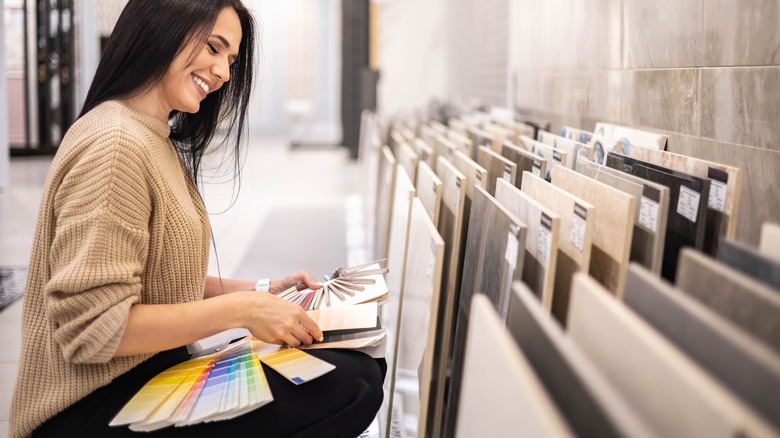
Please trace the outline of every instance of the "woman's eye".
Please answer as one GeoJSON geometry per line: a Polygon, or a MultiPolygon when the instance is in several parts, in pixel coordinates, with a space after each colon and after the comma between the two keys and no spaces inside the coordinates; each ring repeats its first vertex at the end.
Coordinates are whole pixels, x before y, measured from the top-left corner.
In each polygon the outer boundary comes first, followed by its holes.
{"type": "Polygon", "coordinates": [[[209,50],[212,54],[216,54],[219,53],[215,46],[210,43],[207,43],[209,50]]]}

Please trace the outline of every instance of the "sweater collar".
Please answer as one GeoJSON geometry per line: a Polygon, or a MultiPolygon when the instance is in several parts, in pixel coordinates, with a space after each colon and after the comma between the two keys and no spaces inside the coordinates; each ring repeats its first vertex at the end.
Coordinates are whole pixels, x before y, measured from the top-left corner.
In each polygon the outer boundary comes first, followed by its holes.
{"type": "Polygon", "coordinates": [[[164,138],[168,138],[171,130],[169,125],[153,116],[137,110],[120,101],[113,101],[120,105],[128,115],[148,128],[155,133],[164,138]]]}

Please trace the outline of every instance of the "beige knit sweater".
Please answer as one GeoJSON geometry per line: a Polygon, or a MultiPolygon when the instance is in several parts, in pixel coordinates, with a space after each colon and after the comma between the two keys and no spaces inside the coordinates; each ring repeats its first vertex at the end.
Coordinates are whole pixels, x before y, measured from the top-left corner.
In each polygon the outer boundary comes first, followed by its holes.
{"type": "Polygon", "coordinates": [[[186,302],[202,299],[207,271],[210,234],[206,212],[200,197],[168,138],[170,131],[168,124],[116,102],[106,102],[95,108],[75,123],[67,133],[52,164],[44,187],[24,298],[21,360],[10,414],[10,436],[15,437],[27,436],[44,421],[151,356],[147,355],[112,358],[125,329],[130,307],[135,303],[153,304],[186,302]]]}

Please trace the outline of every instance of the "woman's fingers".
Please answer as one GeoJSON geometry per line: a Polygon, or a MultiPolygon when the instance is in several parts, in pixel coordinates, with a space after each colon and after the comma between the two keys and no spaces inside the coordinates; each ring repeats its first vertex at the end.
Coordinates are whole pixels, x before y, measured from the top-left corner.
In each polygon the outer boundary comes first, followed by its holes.
{"type": "Polygon", "coordinates": [[[323,334],[321,330],[314,320],[312,320],[310,316],[304,312],[299,319],[300,325],[314,340],[321,341],[323,338],[323,334]]]}
{"type": "Polygon", "coordinates": [[[296,275],[298,286],[298,290],[309,288],[309,289],[316,290],[323,286],[307,271],[299,271],[296,275]]]}

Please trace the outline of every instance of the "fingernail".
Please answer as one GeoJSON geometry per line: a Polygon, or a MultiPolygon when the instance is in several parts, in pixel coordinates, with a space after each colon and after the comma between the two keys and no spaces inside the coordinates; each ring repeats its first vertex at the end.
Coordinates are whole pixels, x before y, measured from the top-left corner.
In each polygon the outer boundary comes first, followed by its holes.
{"type": "Polygon", "coordinates": [[[317,340],[320,342],[322,342],[324,340],[324,336],[322,336],[317,340]]]}

